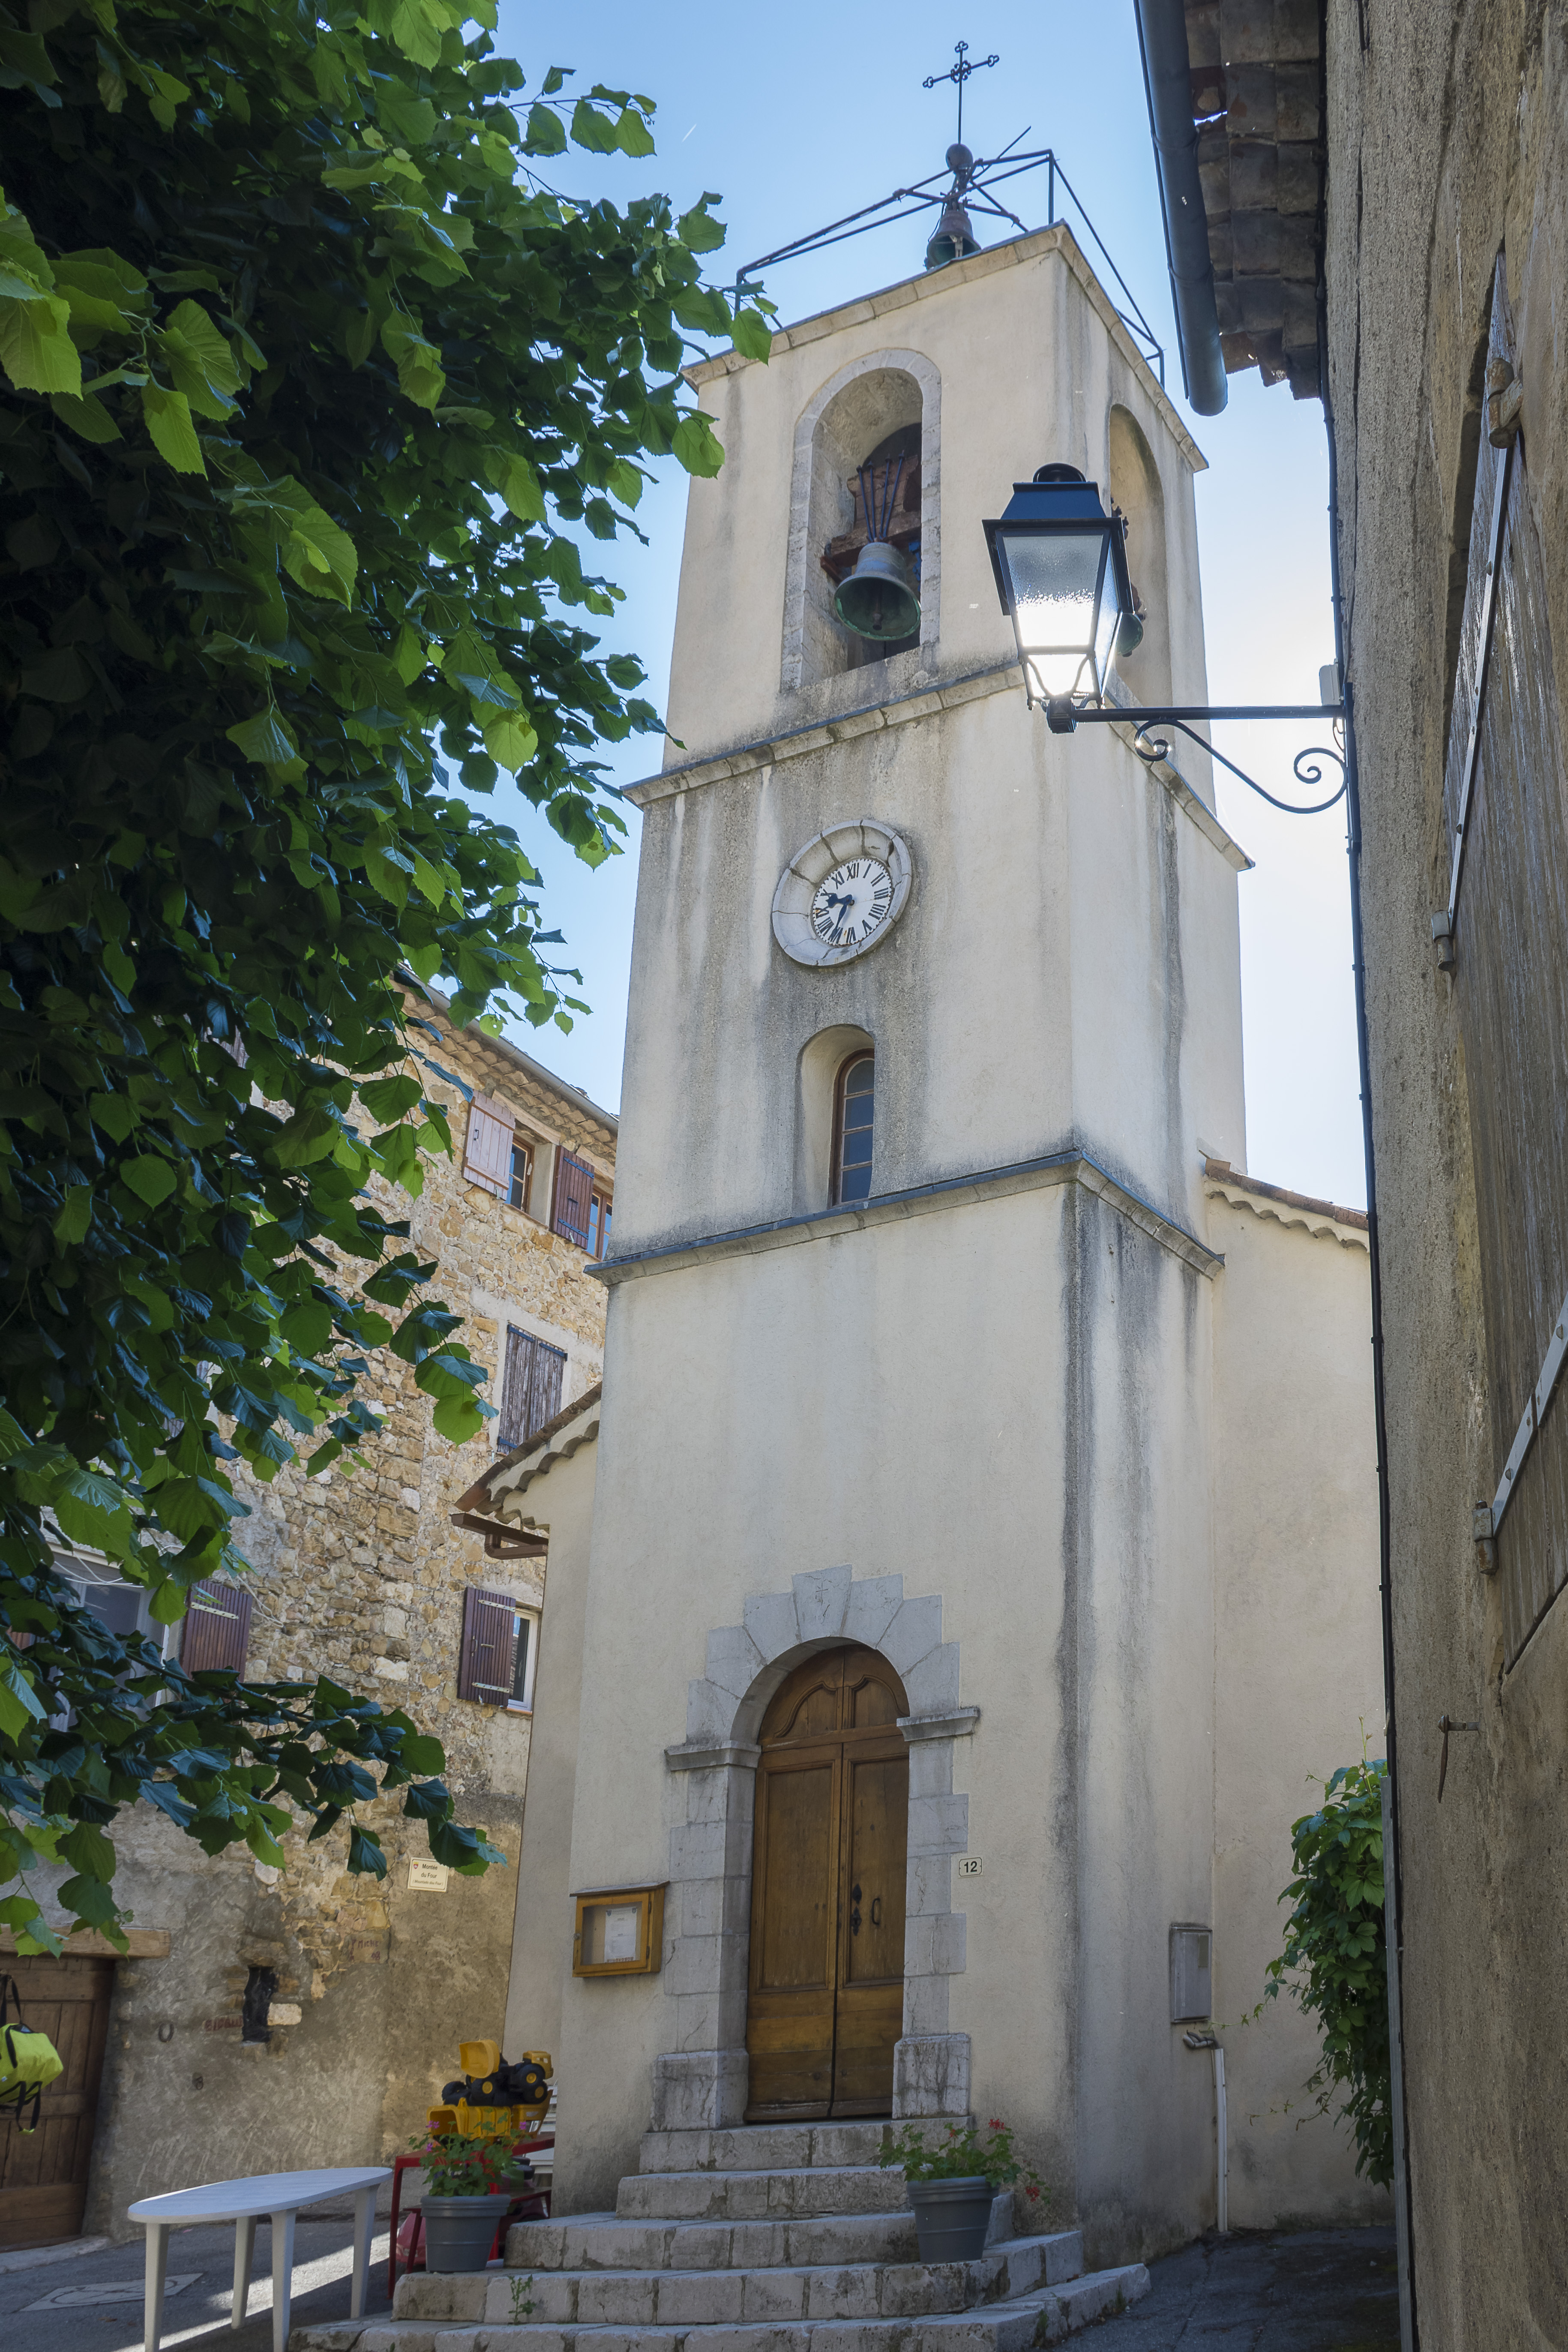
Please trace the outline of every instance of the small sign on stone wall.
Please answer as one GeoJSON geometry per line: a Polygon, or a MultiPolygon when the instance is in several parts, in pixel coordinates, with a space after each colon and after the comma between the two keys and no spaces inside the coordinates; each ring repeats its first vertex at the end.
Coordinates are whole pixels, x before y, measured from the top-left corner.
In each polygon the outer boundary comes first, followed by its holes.
{"type": "Polygon", "coordinates": [[[979,1880],[983,1874],[983,1862],[981,1856],[971,1854],[958,1856],[956,1867],[958,1878],[962,1881],[979,1880]]]}
{"type": "Polygon", "coordinates": [[[431,1859],[411,1859],[408,1865],[408,1886],[410,1890],[446,1892],[449,1874],[448,1868],[431,1859]]]}

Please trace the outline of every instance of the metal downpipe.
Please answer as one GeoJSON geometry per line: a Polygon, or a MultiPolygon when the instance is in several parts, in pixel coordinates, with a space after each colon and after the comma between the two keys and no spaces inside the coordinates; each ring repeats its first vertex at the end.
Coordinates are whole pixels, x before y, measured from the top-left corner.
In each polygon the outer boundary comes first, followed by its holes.
{"type": "Polygon", "coordinates": [[[1226,406],[1227,386],[1221,346],[1205,212],[1197,166],[1198,132],[1192,112],[1191,70],[1183,0],[1134,0],[1157,171],[1180,353],[1188,401],[1199,415],[1216,415],[1226,406]]]}

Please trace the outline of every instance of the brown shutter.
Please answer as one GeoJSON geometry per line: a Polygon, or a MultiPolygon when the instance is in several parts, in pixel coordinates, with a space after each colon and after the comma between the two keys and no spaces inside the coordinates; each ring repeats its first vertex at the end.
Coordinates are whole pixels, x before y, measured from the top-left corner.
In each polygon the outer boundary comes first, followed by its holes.
{"type": "Polygon", "coordinates": [[[589,1245],[589,1214],[594,1178],[592,1167],[562,1148],[557,1154],[554,1206],[552,1223],[553,1229],[586,1251],[589,1245]]]}
{"type": "Polygon", "coordinates": [[[559,1411],[566,1353],[516,1328],[509,1328],[500,1409],[497,1431],[497,1447],[504,1453],[520,1446],[559,1411]]]}
{"type": "Polygon", "coordinates": [[[218,1670],[242,1672],[246,1660],[252,1608],[251,1594],[237,1587],[221,1583],[202,1583],[193,1588],[182,1633],[180,1662],[188,1671],[218,1670]]]}
{"type": "MultiPolygon", "coordinates": [[[[1568,1099],[1568,798],[1548,614],[1547,574],[1521,435],[1510,448],[1492,446],[1483,433],[1479,457],[1445,788],[1450,888],[1443,919],[1464,1045],[1486,1329],[1494,1491],[1481,1499],[1490,1509],[1502,1594],[1505,1654],[1511,1667],[1538,1620],[1568,1579],[1568,1404],[1561,1380],[1568,1308],[1568,1162],[1562,1145],[1563,1106],[1568,1099]]],[[[1518,364],[1501,264],[1494,285],[1490,359],[1518,364]]]]}
{"type": "Polygon", "coordinates": [[[515,1116],[507,1105],[477,1094],[470,1104],[465,1151],[464,1176],[505,1198],[510,1191],[511,1170],[511,1149],[515,1127],[515,1116]]]}
{"type": "Polygon", "coordinates": [[[465,1592],[462,1637],[458,1682],[458,1697],[490,1706],[504,1706],[510,1696],[513,1673],[515,1602],[508,1595],[470,1588],[465,1592]]]}

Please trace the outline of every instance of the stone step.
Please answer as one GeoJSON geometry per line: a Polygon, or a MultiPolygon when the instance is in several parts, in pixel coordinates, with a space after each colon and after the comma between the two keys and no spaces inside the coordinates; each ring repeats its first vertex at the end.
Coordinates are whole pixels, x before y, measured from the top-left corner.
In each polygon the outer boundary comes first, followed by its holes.
{"type": "MultiPolygon", "coordinates": [[[[626,2221],[610,2213],[515,2224],[507,2235],[507,2268],[541,2272],[617,2270],[633,2271],[696,2271],[917,2261],[918,2246],[913,2214],[906,2205],[898,2211],[752,2221],[626,2221]]],[[[1010,2197],[993,2224],[993,2233],[1006,2239],[1014,2234],[1010,2197]]]]}
{"type": "Polygon", "coordinates": [[[780,2169],[662,2171],[627,2176],[619,2182],[616,2212],[622,2220],[746,2221],[814,2217],[833,2214],[866,2215],[904,2210],[908,2202],[902,2171],[873,2163],[780,2169]]]}
{"type": "MultiPolygon", "coordinates": [[[[726,2128],[651,2132],[643,2135],[639,2151],[640,2173],[839,2167],[875,2164],[890,2125],[882,2119],[857,2121],[773,2124],[726,2128]]],[[[922,2119],[918,2126],[922,2137],[935,2141],[945,2137],[950,2126],[967,2126],[973,2118],[964,2116],[922,2119]]]]}
{"type": "MultiPolygon", "coordinates": [[[[1148,2291],[1148,2273],[1141,2263],[1083,2275],[1071,2283],[1014,2300],[949,2315],[659,2326],[552,2326],[533,2322],[490,2321],[474,2313],[422,2315],[297,2329],[290,2335],[290,2352],[1030,2352],[1030,2347],[1057,2344],[1079,2328],[1130,2305],[1148,2291]]],[[[430,2285],[465,2291],[507,2284],[491,2278],[436,2280],[430,2285]]],[[[449,2298],[472,2305],[471,2291],[449,2298]]]]}
{"type": "Polygon", "coordinates": [[[481,2319],[493,2326],[514,2318],[523,2299],[530,2303],[529,2324],[560,2327],[657,2328],[912,2317],[957,2313],[1068,2284],[1082,2271],[1082,2237],[1077,2230],[996,2244],[975,2263],[924,2265],[918,2262],[696,2271],[552,2271],[474,2279],[454,2298],[451,2279],[414,2277],[398,2294],[398,2316],[481,2319]]]}

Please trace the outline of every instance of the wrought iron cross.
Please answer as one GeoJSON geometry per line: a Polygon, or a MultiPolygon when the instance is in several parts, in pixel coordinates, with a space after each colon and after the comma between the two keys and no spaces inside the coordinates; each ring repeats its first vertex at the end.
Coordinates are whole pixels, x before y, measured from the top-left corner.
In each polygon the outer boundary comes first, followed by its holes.
{"type": "Polygon", "coordinates": [[[921,87],[930,91],[945,79],[953,82],[957,87],[958,107],[957,143],[963,144],[963,110],[964,83],[974,71],[989,67],[994,67],[999,61],[998,54],[994,52],[986,58],[971,61],[967,55],[969,45],[961,39],[955,46],[956,64],[945,73],[925,78],[921,87]]]}

